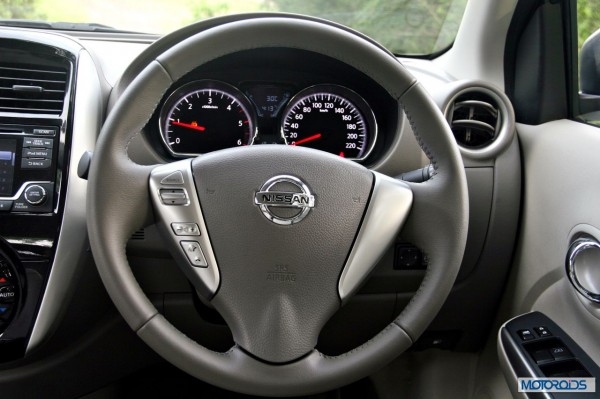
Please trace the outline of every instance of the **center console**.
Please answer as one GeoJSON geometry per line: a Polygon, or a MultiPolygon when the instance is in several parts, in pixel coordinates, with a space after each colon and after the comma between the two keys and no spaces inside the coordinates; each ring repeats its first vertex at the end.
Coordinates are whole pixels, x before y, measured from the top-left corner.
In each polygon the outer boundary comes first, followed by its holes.
{"type": "Polygon", "coordinates": [[[50,40],[46,43],[20,39],[0,38],[0,85],[3,89],[0,98],[0,363],[23,357],[36,322],[55,259],[58,241],[61,233],[72,137],[72,103],[71,99],[77,60],[76,51],[65,51],[70,47],[75,50],[74,43],[59,48],[50,40]]]}

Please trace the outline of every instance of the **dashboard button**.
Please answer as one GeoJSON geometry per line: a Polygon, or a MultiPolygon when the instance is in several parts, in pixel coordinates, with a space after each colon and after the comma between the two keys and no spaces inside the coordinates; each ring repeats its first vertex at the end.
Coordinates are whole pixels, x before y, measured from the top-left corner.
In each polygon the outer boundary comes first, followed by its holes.
{"type": "Polygon", "coordinates": [[[24,169],[45,169],[50,167],[51,165],[52,160],[50,159],[35,159],[23,158],[21,162],[21,168],[24,169]]]}
{"type": "Polygon", "coordinates": [[[24,148],[33,147],[50,149],[53,148],[53,140],[51,139],[38,138],[26,137],[23,141],[23,146],[24,148]]]}
{"type": "Polygon", "coordinates": [[[31,205],[42,205],[46,200],[47,194],[44,188],[39,185],[31,185],[26,188],[24,193],[24,197],[27,202],[31,205]]]}
{"type": "Polygon", "coordinates": [[[24,148],[22,152],[22,157],[25,158],[35,158],[50,159],[52,155],[52,150],[48,149],[47,149],[46,149],[24,148]]]}
{"type": "Polygon", "coordinates": [[[55,136],[57,130],[53,128],[50,129],[46,128],[34,128],[33,130],[33,134],[38,135],[42,135],[55,136]]]}
{"type": "Polygon", "coordinates": [[[14,302],[16,294],[14,285],[8,285],[0,287],[0,303],[3,304],[14,302]]]}
{"type": "Polygon", "coordinates": [[[11,200],[0,200],[0,212],[9,211],[11,210],[13,203],[13,201],[11,200]]]}
{"type": "Polygon", "coordinates": [[[195,241],[181,241],[180,244],[189,261],[193,266],[200,267],[207,267],[208,265],[199,243],[195,241]]]}

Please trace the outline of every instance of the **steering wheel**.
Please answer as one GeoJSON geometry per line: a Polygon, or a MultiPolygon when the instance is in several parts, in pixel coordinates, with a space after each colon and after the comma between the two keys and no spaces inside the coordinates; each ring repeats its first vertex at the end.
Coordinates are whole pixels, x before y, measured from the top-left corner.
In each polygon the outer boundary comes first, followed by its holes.
{"type": "Polygon", "coordinates": [[[391,54],[364,37],[347,30],[310,19],[266,15],[260,18],[232,21],[206,29],[174,45],[150,62],[119,98],[106,121],[99,138],[89,174],[87,203],[88,229],[94,258],[109,295],[130,327],[161,356],[187,373],[223,388],[254,395],[293,396],[326,391],[360,379],[397,357],[419,337],[445,302],[459,269],[466,241],[468,210],[466,182],[461,156],[441,112],[413,76],[391,54]],[[161,99],[173,83],[198,66],[225,55],[249,49],[280,47],[302,49],[335,58],[367,74],[390,93],[404,112],[420,144],[434,165],[435,173],[427,182],[416,184],[398,181],[336,156],[311,149],[274,145],[229,149],[162,165],[146,166],[137,164],[128,157],[128,145],[147,123],[161,99]],[[331,358],[314,349],[320,330],[336,310],[352,297],[398,234],[424,251],[429,266],[419,289],[401,314],[373,339],[349,352],[331,358]],[[127,261],[125,246],[132,232],[153,222],[157,223],[176,261],[197,290],[219,311],[232,331],[235,345],[225,353],[214,352],[187,338],[156,310],[138,285],[127,261]]]}

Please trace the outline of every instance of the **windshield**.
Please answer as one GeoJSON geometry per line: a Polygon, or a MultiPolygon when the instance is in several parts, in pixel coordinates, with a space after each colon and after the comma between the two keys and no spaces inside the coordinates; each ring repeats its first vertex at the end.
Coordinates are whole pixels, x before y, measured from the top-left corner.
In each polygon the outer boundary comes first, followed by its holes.
{"type": "Polygon", "coordinates": [[[243,0],[63,0],[0,0],[0,18],[60,22],[100,24],[122,30],[150,33],[164,34],[196,21],[212,17],[234,13],[275,11],[306,14],[342,23],[370,36],[395,53],[406,55],[426,55],[446,49],[454,41],[466,4],[466,0],[243,0]]]}

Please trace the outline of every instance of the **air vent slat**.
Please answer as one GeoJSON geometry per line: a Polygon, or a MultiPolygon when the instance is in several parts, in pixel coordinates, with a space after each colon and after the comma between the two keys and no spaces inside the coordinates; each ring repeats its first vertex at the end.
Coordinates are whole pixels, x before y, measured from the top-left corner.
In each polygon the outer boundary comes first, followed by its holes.
{"type": "Polygon", "coordinates": [[[477,129],[489,132],[493,138],[496,128],[484,122],[474,120],[470,120],[456,120],[452,121],[452,127],[477,129]]]}
{"type": "MultiPolygon", "coordinates": [[[[66,90],[43,89],[44,93],[54,93],[64,95],[65,91],[66,90]]],[[[5,91],[14,91],[13,87],[1,87],[0,85],[0,91],[4,90],[5,91]]]]}
{"type": "Polygon", "coordinates": [[[21,82],[36,82],[54,84],[65,84],[65,82],[60,80],[56,80],[40,79],[26,78],[10,77],[2,76],[4,77],[0,77],[0,80],[10,81],[21,82]]]}
{"type": "Polygon", "coordinates": [[[447,116],[450,125],[456,140],[461,146],[472,149],[477,149],[487,147],[496,139],[501,120],[501,116],[498,110],[498,105],[493,97],[475,88],[473,88],[458,96],[450,106],[447,116]]]}
{"type": "Polygon", "coordinates": [[[0,112],[60,115],[63,111],[67,86],[68,68],[57,68],[26,64],[7,63],[0,65],[0,112]]]}
{"type": "Polygon", "coordinates": [[[62,104],[63,102],[62,100],[44,99],[38,99],[18,98],[4,97],[0,97],[0,101],[5,101],[26,102],[38,102],[55,103],[62,104]]]}

